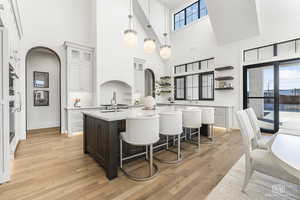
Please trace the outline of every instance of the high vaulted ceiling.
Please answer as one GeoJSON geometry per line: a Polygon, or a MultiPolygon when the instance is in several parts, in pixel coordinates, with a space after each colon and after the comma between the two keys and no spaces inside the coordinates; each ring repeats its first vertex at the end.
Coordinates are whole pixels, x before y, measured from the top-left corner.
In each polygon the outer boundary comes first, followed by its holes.
{"type": "Polygon", "coordinates": [[[186,1],[189,1],[187,0],[159,0],[164,4],[165,4],[167,8],[171,9],[175,9],[176,8],[182,4],[186,1]]]}

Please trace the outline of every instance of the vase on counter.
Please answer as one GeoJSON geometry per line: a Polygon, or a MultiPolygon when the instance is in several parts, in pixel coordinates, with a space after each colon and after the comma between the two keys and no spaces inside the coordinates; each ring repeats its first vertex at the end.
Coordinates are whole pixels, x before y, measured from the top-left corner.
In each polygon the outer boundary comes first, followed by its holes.
{"type": "Polygon", "coordinates": [[[81,107],[80,105],[80,101],[82,101],[78,98],[76,98],[74,103],[74,107],[78,107],[76,108],[81,107]]]}
{"type": "Polygon", "coordinates": [[[151,110],[155,109],[156,103],[155,99],[151,96],[147,96],[144,100],[144,109],[147,110],[151,110]]]}

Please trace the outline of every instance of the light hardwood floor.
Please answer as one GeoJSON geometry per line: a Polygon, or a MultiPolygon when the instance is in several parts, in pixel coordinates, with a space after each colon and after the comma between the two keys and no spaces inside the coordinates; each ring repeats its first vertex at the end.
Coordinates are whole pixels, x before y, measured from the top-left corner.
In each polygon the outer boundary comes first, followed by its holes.
{"type": "MultiPolygon", "coordinates": [[[[101,167],[87,155],[83,154],[82,136],[81,135],[70,138],[59,134],[58,130],[52,129],[41,131],[28,133],[28,140],[21,142],[18,148],[15,159],[12,163],[12,177],[10,182],[6,184],[0,185],[0,200],[54,200],[59,199],[68,200],[87,199],[108,200],[112,199],[119,200],[127,199],[130,200],[140,199],[138,200],[175,200],[179,199],[190,200],[200,200],[205,198],[209,193],[242,155],[242,143],[240,135],[238,131],[232,131],[229,135],[218,129],[216,131],[216,140],[214,144],[202,144],[200,152],[188,144],[183,144],[184,150],[183,149],[184,158],[183,162],[177,165],[170,165],[157,163],[160,169],[160,174],[153,180],[146,182],[135,182],[128,179],[119,171],[119,178],[112,181],[108,181],[101,167]]],[[[143,160],[137,160],[125,166],[128,170],[148,172],[143,160]]],[[[171,158],[173,155],[167,152],[161,152],[158,156],[171,158]]]]}

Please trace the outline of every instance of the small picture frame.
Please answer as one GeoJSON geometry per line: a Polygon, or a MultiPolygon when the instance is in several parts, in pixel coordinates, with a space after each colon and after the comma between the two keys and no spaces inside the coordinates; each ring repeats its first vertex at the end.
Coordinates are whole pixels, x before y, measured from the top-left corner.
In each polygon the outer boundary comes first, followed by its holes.
{"type": "Polygon", "coordinates": [[[49,91],[39,90],[34,90],[34,105],[35,107],[42,106],[49,106],[49,91]]]}
{"type": "Polygon", "coordinates": [[[33,82],[35,88],[49,88],[49,73],[47,72],[42,72],[34,71],[34,75],[33,82]]]}

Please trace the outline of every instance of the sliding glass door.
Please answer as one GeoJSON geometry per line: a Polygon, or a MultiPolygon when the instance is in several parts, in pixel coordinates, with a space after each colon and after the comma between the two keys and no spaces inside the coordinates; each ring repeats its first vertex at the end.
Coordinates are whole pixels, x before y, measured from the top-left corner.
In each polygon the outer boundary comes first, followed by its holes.
{"type": "Polygon", "coordinates": [[[261,64],[246,66],[244,66],[244,108],[253,108],[259,120],[262,131],[267,132],[275,133],[281,128],[287,128],[300,123],[300,60],[289,60],[291,61],[277,62],[273,62],[265,64],[261,64]]]}
{"type": "Polygon", "coordinates": [[[276,103],[275,78],[276,80],[275,71],[275,65],[266,65],[264,66],[254,66],[246,68],[244,72],[244,76],[246,82],[244,86],[244,108],[253,108],[258,118],[260,123],[260,127],[266,132],[275,132],[278,128],[276,125],[276,121],[277,119],[275,114],[276,112],[276,103]]]}
{"type": "Polygon", "coordinates": [[[300,122],[300,60],[294,60],[296,61],[284,62],[280,63],[279,66],[279,114],[280,124],[279,124],[281,128],[290,128],[294,126],[299,126],[300,122]]]}

